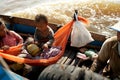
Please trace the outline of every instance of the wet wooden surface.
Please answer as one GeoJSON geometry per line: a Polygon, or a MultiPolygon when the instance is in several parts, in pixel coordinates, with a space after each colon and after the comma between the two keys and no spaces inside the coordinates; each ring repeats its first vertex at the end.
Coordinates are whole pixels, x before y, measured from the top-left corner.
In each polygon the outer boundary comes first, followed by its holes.
{"type": "Polygon", "coordinates": [[[78,50],[78,48],[67,47],[63,56],[64,57],[62,57],[56,62],[59,64],[63,64],[75,66],[79,66],[79,67],[83,66],[90,67],[92,63],[92,60],[83,60],[79,58],[77,58],[76,54],[77,56],[77,52],[81,52],[78,50]]]}

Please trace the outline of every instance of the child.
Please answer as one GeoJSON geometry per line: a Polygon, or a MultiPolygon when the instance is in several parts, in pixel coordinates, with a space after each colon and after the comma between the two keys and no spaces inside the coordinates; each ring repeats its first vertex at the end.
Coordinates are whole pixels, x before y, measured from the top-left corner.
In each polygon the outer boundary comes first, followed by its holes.
{"type": "MultiPolygon", "coordinates": [[[[34,36],[35,42],[39,47],[40,49],[41,47],[41,50],[45,49],[43,50],[47,49],[46,50],[50,47],[51,47],[54,40],[54,33],[52,29],[48,26],[48,20],[46,16],[41,14],[39,14],[35,16],[36,28],[36,30],[34,36]],[[45,40],[47,41],[42,41],[45,40]]],[[[25,76],[30,79],[35,78],[32,80],[36,80],[34,79],[37,78],[42,69],[41,67],[37,66],[33,66],[32,69],[32,71],[25,76]]]]}
{"type": "Polygon", "coordinates": [[[10,48],[8,47],[19,45],[17,44],[22,44],[23,43],[23,39],[20,35],[13,31],[7,29],[5,25],[4,21],[0,20],[0,48],[4,50],[6,50],[10,48]]]}
{"type": "MultiPolygon", "coordinates": [[[[0,49],[7,50],[12,46],[17,46],[15,45],[22,44],[23,43],[23,39],[20,35],[15,32],[11,30],[9,30],[7,29],[5,24],[3,20],[1,18],[0,21],[0,49]]],[[[19,70],[24,67],[24,64],[15,63],[7,60],[7,62],[10,68],[11,69],[15,71],[19,70]],[[15,65],[19,65],[16,67],[12,67],[15,65]]]]}
{"type": "Polygon", "coordinates": [[[36,15],[35,19],[36,25],[36,30],[34,36],[35,41],[38,45],[40,48],[44,49],[48,49],[48,46],[49,48],[52,44],[54,40],[54,36],[53,38],[54,33],[52,29],[48,26],[48,21],[46,16],[41,14],[37,14],[39,15],[36,15]],[[45,42],[41,41],[43,40],[45,39],[49,40],[45,42]]]}
{"type": "Polygon", "coordinates": [[[44,54],[42,52],[44,50],[48,50],[48,48],[50,48],[54,40],[54,33],[52,29],[48,26],[48,21],[46,16],[41,14],[39,14],[35,16],[36,28],[34,36],[34,39],[31,38],[33,37],[29,37],[26,41],[27,44],[26,47],[25,47],[29,54],[28,53],[27,58],[37,59],[35,58],[41,58],[41,52],[42,54],[43,56],[44,54]]]}

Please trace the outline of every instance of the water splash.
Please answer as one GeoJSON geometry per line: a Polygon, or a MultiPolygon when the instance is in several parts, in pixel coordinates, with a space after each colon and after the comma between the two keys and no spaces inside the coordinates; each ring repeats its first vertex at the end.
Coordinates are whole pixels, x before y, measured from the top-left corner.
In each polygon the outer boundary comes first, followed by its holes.
{"type": "Polygon", "coordinates": [[[88,29],[92,31],[99,32],[99,33],[108,35],[110,33],[114,33],[114,31],[110,30],[109,27],[110,26],[114,25],[119,19],[120,21],[120,4],[119,0],[101,0],[97,1],[89,0],[73,0],[75,1],[71,0],[63,0],[65,1],[61,0],[53,0],[55,1],[48,0],[47,3],[45,1],[42,5],[42,2],[41,4],[37,4],[36,6],[29,7],[23,10],[15,11],[11,11],[11,13],[5,13],[8,15],[12,15],[18,17],[26,18],[30,19],[34,19],[35,15],[41,13],[41,14],[45,14],[48,18],[49,22],[60,24],[64,24],[70,21],[70,19],[71,21],[74,13],[74,10],[77,9],[79,14],[78,15],[82,16],[88,19],[89,21],[90,19],[90,27],[88,29]]]}

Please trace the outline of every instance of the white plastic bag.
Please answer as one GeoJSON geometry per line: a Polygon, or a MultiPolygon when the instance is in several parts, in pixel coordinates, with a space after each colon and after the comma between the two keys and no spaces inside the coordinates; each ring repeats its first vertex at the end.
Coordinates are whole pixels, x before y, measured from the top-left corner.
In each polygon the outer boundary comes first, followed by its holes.
{"type": "Polygon", "coordinates": [[[76,47],[80,47],[84,46],[89,43],[93,41],[94,41],[92,37],[91,36],[90,32],[86,29],[85,25],[81,23],[81,22],[77,20],[77,21],[74,22],[72,27],[73,27],[71,34],[71,46],[76,47]]]}

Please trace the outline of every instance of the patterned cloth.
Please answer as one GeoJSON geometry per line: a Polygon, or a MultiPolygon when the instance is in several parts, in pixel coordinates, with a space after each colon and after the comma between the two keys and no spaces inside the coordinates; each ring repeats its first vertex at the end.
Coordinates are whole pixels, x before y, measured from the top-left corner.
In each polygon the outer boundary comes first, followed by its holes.
{"type": "Polygon", "coordinates": [[[58,55],[61,50],[61,47],[51,47],[51,48],[47,50],[43,50],[42,54],[42,58],[47,59],[51,57],[53,57],[57,55],[57,53],[58,55]]]}

